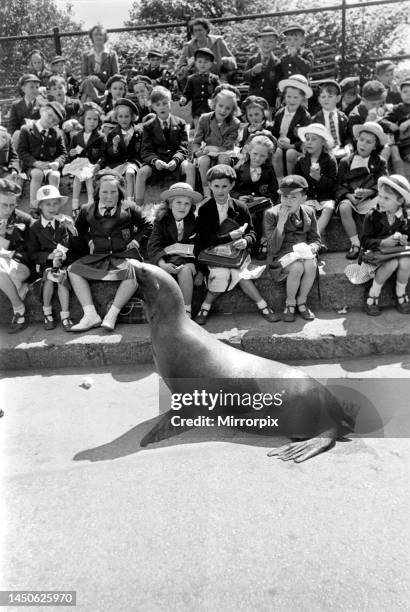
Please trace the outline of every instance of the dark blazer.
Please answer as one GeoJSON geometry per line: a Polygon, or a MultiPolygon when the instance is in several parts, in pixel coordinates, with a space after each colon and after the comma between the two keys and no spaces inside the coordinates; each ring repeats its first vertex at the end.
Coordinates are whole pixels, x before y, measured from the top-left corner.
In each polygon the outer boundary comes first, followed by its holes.
{"type": "Polygon", "coordinates": [[[286,54],[281,58],[282,79],[286,79],[294,74],[301,74],[307,77],[313,68],[314,62],[314,56],[311,50],[302,48],[298,51],[297,55],[293,56],[286,54]]]}
{"type": "Polygon", "coordinates": [[[116,52],[112,50],[103,52],[101,62],[100,70],[97,74],[95,71],[95,53],[93,49],[83,54],[82,59],[82,68],[81,72],[83,80],[90,75],[96,74],[104,84],[110,77],[119,72],[118,59],[116,52]]]}
{"type": "Polygon", "coordinates": [[[234,146],[237,140],[240,123],[238,119],[232,116],[223,122],[221,126],[218,126],[215,116],[215,111],[202,114],[200,118],[194,135],[193,144],[200,145],[203,141],[209,146],[215,146],[222,147],[227,151],[231,150],[234,146]]]}
{"type": "MultiPolygon", "coordinates": [[[[148,257],[151,262],[156,265],[161,258],[168,258],[163,248],[178,242],[178,233],[175,218],[169,209],[165,214],[154,220],[152,233],[148,241],[147,252],[148,257]]],[[[183,236],[180,242],[184,244],[193,244],[196,232],[196,219],[192,209],[184,219],[184,229],[183,236]]]]}
{"type": "Polygon", "coordinates": [[[188,77],[187,83],[184,90],[183,95],[188,101],[192,100],[192,114],[195,118],[203,113],[210,113],[209,99],[211,99],[216,88],[220,83],[219,77],[212,73],[208,73],[204,74],[194,74],[188,77]]]}
{"type": "Polygon", "coordinates": [[[18,154],[24,169],[30,169],[36,161],[46,161],[50,162],[54,161],[58,162],[60,171],[67,160],[67,154],[63,136],[61,130],[57,128],[50,128],[45,140],[40,133],[36,124],[30,126],[26,125],[21,128],[18,147],[18,154]]]}
{"type": "Polygon", "coordinates": [[[66,120],[68,120],[74,117],[76,117],[76,118],[80,115],[82,110],[82,106],[81,102],[77,99],[66,96],[64,106],[66,113],[66,120]]]}
{"type": "Polygon", "coordinates": [[[361,102],[361,98],[360,96],[356,96],[356,97],[350,104],[343,108],[342,101],[342,99],[337,105],[337,107],[348,117],[351,111],[361,102]]]}
{"type": "Polygon", "coordinates": [[[267,63],[264,63],[261,73],[257,74],[253,74],[252,69],[257,64],[264,61],[260,52],[248,58],[243,76],[245,82],[249,83],[249,95],[255,95],[260,96],[266,99],[270,106],[275,106],[276,102],[278,82],[283,78],[282,68],[280,59],[271,53],[267,63]]]}
{"type": "Polygon", "coordinates": [[[31,109],[28,108],[24,98],[14,101],[11,106],[9,119],[8,124],[8,130],[12,135],[16,130],[20,130],[25,123],[25,119],[29,119],[38,120],[40,117],[40,107],[37,101],[35,100],[31,109]]]}
{"type": "Polygon", "coordinates": [[[12,259],[24,264],[28,267],[30,266],[27,250],[27,247],[29,235],[29,229],[33,222],[33,218],[28,214],[17,209],[14,209],[7,221],[5,239],[9,240],[8,250],[14,251],[12,259]]]}
{"type": "Polygon", "coordinates": [[[188,153],[188,134],[186,122],[182,119],[173,115],[169,115],[169,136],[165,135],[158,117],[156,117],[146,122],[143,127],[141,150],[141,157],[142,161],[154,167],[156,160],[161,160],[167,163],[175,159],[178,168],[187,157],[188,153]]]}
{"type": "MultiPolygon", "coordinates": [[[[348,126],[348,118],[345,113],[338,109],[336,109],[339,136],[342,148],[351,141],[350,134],[348,126]]],[[[326,126],[325,119],[323,110],[321,110],[312,117],[312,123],[320,123],[326,126]]]]}
{"type": "Polygon", "coordinates": [[[98,161],[98,163],[102,168],[106,166],[113,167],[128,162],[138,162],[140,158],[141,136],[140,132],[135,130],[127,146],[126,144],[120,126],[117,126],[108,133],[102,156],[98,161]],[[119,134],[120,138],[117,152],[114,151],[113,144],[113,138],[119,134]]]}
{"type": "Polygon", "coordinates": [[[294,214],[285,221],[284,231],[281,236],[277,230],[277,226],[280,208],[280,204],[268,209],[265,213],[265,221],[264,225],[268,248],[268,263],[271,264],[274,258],[278,258],[293,251],[293,246],[300,243],[315,244],[319,248],[321,244],[320,236],[317,229],[317,222],[314,210],[310,206],[301,205],[301,217],[303,220],[303,225],[297,227],[293,221],[294,214]]]}
{"type": "Polygon", "coordinates": [[[354,143],[356,140],[353,133],[353,125],[361,125],[365,123],[368,115],[368,111],[364,103],[360,102],[350,113],[348,116],[348,127],[351,138],[354,143]]]}
{"type": "Polygon", "coordinates": [[[152,229],[151,223],[135,203],[121,201],[113,217],[105,218],[98,214],[98,203],[86,204],[81,207],[75,225],[79,235],[76,245],[78,251],[82,247],[83,252],[89,253],[88,243],[91,239],[94,243],[96,259],[100,258],[101,254],[112,254],[119,256],[141,259],[146,247],[147,241],[152,229]],[[127,244],[134,239],[139,242],[139,249],[127,249],[127,244]]]}
{"type": "MultiPolygon", "coordinates": [[[[379,122],[383,129],[387,133],[391,133],[391,129],[386,122],[390,122],[395,123],[399,125],[410,118],[410,104],[405,104],[402,102],[394,106],[392,110],[385,115],[379,122]]],[[[399,131],[394,132],[397,141],[399,139],[399,131]]]]}
{"type": "MultiPolygon", "coordinates": [[[[219,218],[217,206],[215,200],[211,197],[199,208],[197,220],[197,231],[194,250],[196,257],[205,248],[231,242],[231,238],[229,233],[218,235],[219,227],[219,218]]],[[[246,204],[231,198],[230,201],[231,205],[228,209],[228,218],[233,219],[241,226],[245,223],[249,224],[246,231],[242,238],[246,238],[248,251],[252,249],[256,241],[256,234],[249,211],[246,204]]],[[[203,271],[208,268],[205,266],[199,266],[203,271]]]]}
{"type": "Polygon", "coordinates": [[[318,182],[310,176],[311,162],[311,157],[309,153],[306,153],[297,160],[293,174],[299,175],[304,177],[308,183],[307,198],[316,200],[320,202],[324,200],[335,199],[335,193],[337,174],[337,163],[334,156],[322,151],[318,161],[320,168],[321,176],[318,182]]]}
{"type": "Polygon", "coordinates": [[[380,245],[381,240],[393,235],[396,231],[407,235],[410,241],[410,223],[407,216],[403,215],[400,219],[396,217],[392,225],[389,224],[386,213],[385,213],[375,209],[366,213],[361,238],[361,247],[366,250],[368,249],[372,250],[377,249],[380,245]]]}
{"type": "Polygon", "coordinates": [[[278,183],[276,175],[271,163],[265,163],[262,167],[262,173],[260,179],[256,182],[252,181],[250,173],[250,161],[248,160],[236,170],[237,178],[234,189],[231,194],[233,198],[237,198],[242,195],[254,195],[258,197],[263,196],[271,200],[272,204],[276,202],[278,198],[278,183]]]}
{"type": "Polygon", "coordinates": [[[75,157],[85,157],[89,159],[90,163],[96,164],[103,154],[105,148],[106,140],[105,136],[97,128],[91,133],[86,145],[84,141],[84,129],[80,132],[76,133],[72,136],[69,149],[72,149],[79,145],[84,149],[80,154],[73,157],[70,159],[75,159],[75,157]]]}
{"type": "MultiPolygon", "coordinates": [[[[38,274],[42,274],[45,268],[52,266],[52,261],[47,258],[53,250],[60,244],[68,248],[70,245],[70,234],[65,226],[56,220],[55,223],[55,228],[53,232],[43,226],[39,218],[30,227],[27,246],[28,256],[31,264],[35,269],[38,274]]],[[[69,263],[68,252],[67,259],[64,263],[65,266],[69,263]]]]}
{"type": "Polygon", "coordinates": [[[244,126],[242,134],[242,138],[238,146],[242,149],[242,148],[248,141],[248,139],[256,133],[261,134],[265,133],[268,137],[273,136],[273,123],[269,121],[264,121],[261,125],[260,129],[254,131],[250,131],[250,126],[248,123],[244,126]]]}
{"type": "Polygon", "coordinates": [[[385,160],[378,155],[374,153],[370,155],[368,172],[364,169],[360,168],[355,170],[349,170],[355,153],[341,159],[339,163],[337,178],[337,182],[335,194],[336,200],[340,201],[348,194],[354,193],[355,188],[360,187],[374,190],[374,197],[377,192],[377,182],[380,177],[387,175],[387,165],[385,160]]]}
{"type": "MultiPolygon", "coordinates": [[[[291,144],[295,145],[297,150],[301,151],[301,142],[298,136],[298,128],[311,124],[311,116],[304,106],[299,106],[288,128],[287,136],[290,140],[291,144]]],[[[276,138],[280,138],[280,130],[281,124],[285,111],[285,106],[276,112],[274,118],[272,132],[276,138]]]]}
{"type": "Polygon", "coordinates": [[[9,172],[13,170],[19,171],[19,165],[18,156],[13,144],[11,137],[8,133],[7,135],[7,142],[5,146],[0,149],[0,172],[3,171],[9,172]]]}

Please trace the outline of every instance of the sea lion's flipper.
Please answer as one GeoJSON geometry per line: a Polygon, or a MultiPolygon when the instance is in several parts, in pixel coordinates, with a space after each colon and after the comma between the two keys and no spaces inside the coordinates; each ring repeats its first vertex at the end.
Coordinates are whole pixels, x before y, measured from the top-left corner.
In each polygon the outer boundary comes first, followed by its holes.
{"type": "Polygon", "coordinates": [[[142,439],[140,443],[140,446],[144,447],[148,445],[180,434],[192,428],[191,426],[183,425],[176,426],[172,424],[172,417],[176,414],[171,411],[166,413],[142,439]]]}
{"type": "Polygon", "coordinates": [[[288,461],[292,460],[298,463],[305,461],[331,448],[335,445],[335,432],[328,431],[306,440],[295,442],[277,448],[267,453],[267,457],[275,456],[284,461],[288,461]]]}

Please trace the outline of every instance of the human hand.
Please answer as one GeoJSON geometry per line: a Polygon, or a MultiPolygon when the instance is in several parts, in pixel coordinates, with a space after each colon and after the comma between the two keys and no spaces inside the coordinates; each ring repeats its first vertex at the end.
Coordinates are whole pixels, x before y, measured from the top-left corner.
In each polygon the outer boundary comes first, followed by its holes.
{"type": "Polygon", "coordinates": [[[284,136],[281,136],[278,140],[278,146],[281,148],[288,148],[288,145],[290,145],[290,139],[284,136]]]}
{"type": "Polygon", "coordinates": [[[198,271],[195,276],[194,279],[194,286],[200,287],[203,283],[204,276],[202,272],[198,271]]]}
{"type": "Polygon", "coordinates": [[[58,170],[59,166],[58,162],[54,161],[55,162],[50,162],[49,164],[49,168],[54,171],[57,170],[58,170]]]}
{"type": "Polygon", "coordinates": [[[136,239],[132,239],[127,245],[127,249],[139,249],[139,243],[136,239]]]}
{"type": "Polygon", "coordinates": [[[247,243],[246,239],[242,238],[239,239],[234,241],[232,246],[239,250],[243,250],[247,248],[247,243]]]}
{"type": "Polygon", "coordinates": [[[178,266],[172,263],[168,262],[164,262],[159,264],[162,269],[170,274],[176,274],[181,270],[183,266],[181,265],[178,266]]]}
{"type": "Polygon", "coordinates": [[[181,97],[179,101],[180,106],[185,106],[187,104],[187,100],[186,97],[182,96],[181,97]]]}
{"type": "Polygon", "coordinates": [[[399,239],[393,235],[381,240],[380,244],[381,246],[390,247],[394,247],[398,246],[399,242],[399,239]]]}
{"type": "Polygon", "coordinates": [[[95,250],[95,246],[93,240],[91,240],[88,242],[89,250],[90,250],[90,254],[93,254],[95,250]]]}
{"type": "Polygon", "coordinates": [[[168,168],[168,164],[167,164],[161,160],[157,159],[155,162],[155,168],[159,171],[161,171],[168,168]]]}
{"type": "Polygon", "coordinates": [[[173,160],[166,165],[168,169],[168,170],[173,171],[176,169],[177,165],[176,161],[174,160],[173,160]]]}
{"type": "Polygon", "coordinates": [[[283,229],[284,226],[288,218],[289,218],[290,210],[286,205],[281,204],[279,209],[278,222],[278,226],[279,226],[283,229]]]}
{"type": "Polygon", "coordinates": [[[253,198],[251,197],[253,196],[245,195],[240,195],[238,199],[243,202],[246,203],[251,202],[253,198]]]}
{"type": "Polygon", "coordinates": [[[112,140],[113,148],[116,152],[118,149],[119,144],[121,139],[119,135],[116,135],[112,140]]]}
{"type": "Polygon", "coordinates": [[[262,62],[258,62],[252,69],[252,73],[255,75],[259,74],[262,72],[263,66],[262,62]]]}
{"type": "Polygon", "coordinates": [[[230,232],[230,236],[233,241],[241,239],[246,230],[248,226],[248,223],[246,223],[237,229],[233,230],[230,232]]]}
{"type": "Polygon", "coordinates": [[[316,169],[316,168],[311,167],[309,175],[310,175],[310,177],[317,181],[319,181],[321,176],[321,173],[320,168],[316,169]]]}
{"type": "Polygon", "coordinates": [[[399,128],[400,132],[403,132],[407,130],[410,126],[410,119],[407,120],[400,124],[399,128]]]}

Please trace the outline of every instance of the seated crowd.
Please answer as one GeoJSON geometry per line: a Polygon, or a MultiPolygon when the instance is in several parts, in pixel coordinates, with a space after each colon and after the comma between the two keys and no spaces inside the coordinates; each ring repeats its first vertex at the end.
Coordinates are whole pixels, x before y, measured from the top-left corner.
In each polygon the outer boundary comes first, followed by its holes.
{"type": "Polygon", "coordinates": [[[189,317],[194,286],[206,285],[206,295],[194,320],[205,325],[214,300],[237,285],[255,302],[258,311],[268,322],[294,321],[297,312],[305,321],[315,318],[306,303],[317,274],[318,253],[326,249],[326,228],[333,215],[339,215],[350,244],[346,257],[354,261],[345,270],[351,282],[373,281],[364,306],[368,315],[380,315],[379,297],[385,281],[395,273],[396,310],[410,315],[407,285],[410,274],[409,239],[410,185],[404,175],[404,162],[410,162],[410,78],[394,83],[394,64],[385,60],[376,65],[375,76],[360,89],[358,77],[322,80],[313,87],[308,78],[314,63],[313,53],[304,47],[304,27],[294,23],[283,31],[287,50],[282,57],[275,56],[279,35],[272,27],[264,27],[258,35],[259,53],[249,58],[243,77],[250,86],[246,100],[228,79],[236,61],[221,37],[210,35],[208,21],[199,18],[192,23],[193,40],[185,45],[178,65],[161,66],[162,53],[152,49],[142,70],[122,75],[116,55],[106,44],[108,35],[100,25],[90,31],[93,49],[84,55],[81,82],[71,75],[62,56],[54,57],[49,68],[40,50],[30,53],[29,70],[19,81],[20,99],[11,104],[8,128],[0,127],[0,288],[10,301],[14,312],[10,332],[15,333],[29,325],[24,303],[29,281],[37,280],[47,331],[57,326],[51,304],[55,288],[61,305],[60,320],[65,331],[77,332],[101,326],[108,331],[114,330],[119,312],[137,289],[134,261],[149,261],[174,276],[180,287],[189,317]],[[285,283],[287,298],[281,313],[274,312],[253,283],[268,268],[275,283],[285,283]],[[119,281],[117,293],[102,320],[95,309],[89,280],[119,281]],[[161,195],[153,220],[144,205],[147,181],[156,181],[163,176],[171,185],[161,195]],[[59,192],[61,174],[72,176],[71,215],[60,212],[68,198],[59,192]],[[75,293],[85,313],[76,325],[70,318],[70,291],[75,293]],[[18,209],[22,181],[29,180],[30,205],[29,214],[18,209]],[[170,110],[176,100],[180,108],[192,103],[192,125],[170,110]],[[83,182],[88,203],[79,205],[83,182]]]}

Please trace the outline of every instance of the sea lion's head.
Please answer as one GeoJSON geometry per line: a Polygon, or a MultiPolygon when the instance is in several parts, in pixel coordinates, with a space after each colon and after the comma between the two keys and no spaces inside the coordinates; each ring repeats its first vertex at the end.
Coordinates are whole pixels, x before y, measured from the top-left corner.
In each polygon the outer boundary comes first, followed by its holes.
{"type": "Polygon", "coordinates": [[[135,276],[138,283],[137,296],[144,300],[146,313],[149,323],[155,321],[157,324],[163,320],[175,324],[177,318],[185,312],[182,294],[180,289],[177,283],[172,276],[157,266],[150,264],[133,260],[133,267],[135,271],[135,276]]]}

